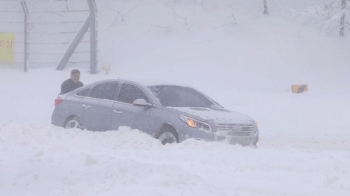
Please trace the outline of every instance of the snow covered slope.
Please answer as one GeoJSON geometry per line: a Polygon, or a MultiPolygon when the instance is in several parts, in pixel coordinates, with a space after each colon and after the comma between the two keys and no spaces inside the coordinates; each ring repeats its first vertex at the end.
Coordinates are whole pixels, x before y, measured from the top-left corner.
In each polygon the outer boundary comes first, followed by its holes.
{"type": "Polygon", "coordinates": [[[69,69],[59,72],[52,69],[31,69],[26,75],[17,70],[0,70],[0,88],[2,92],[0,99],[0,195],[350,195],[350,101],[349,79],[350,71],[350,37],[339,38],[336,33],[320,32],[321,21],[319,16],[310,14],[310,10],[317,10],[323,4],[318,0],[269,0],[270,16],[262,16],[262,2],[238,0],[125,0],[112,1],[102,0],[97,2],[99,9],[99,62],[112,64],[111,74],[106,75],[102,72],[95,75],[88,74],[88,69],[82,69],[82,80],[85,84],[102,79],[136,77],[161,79],[193,86],[204,92],[227,108],[250,115],[259,122],[261,141],[258,149],[246,148],[219,143],[206,143],[190,140],[180,144],[163,146],[156,140],[138,131],[123,127],[119,130],[100,133],[77,130],[65,130],[50,125],[53,102],[58,93],[61,82],[69,76],[69,69]],[[309,92],[302,94],[291,94],[290,85],[304,83],[309,84],[309,92]]]}

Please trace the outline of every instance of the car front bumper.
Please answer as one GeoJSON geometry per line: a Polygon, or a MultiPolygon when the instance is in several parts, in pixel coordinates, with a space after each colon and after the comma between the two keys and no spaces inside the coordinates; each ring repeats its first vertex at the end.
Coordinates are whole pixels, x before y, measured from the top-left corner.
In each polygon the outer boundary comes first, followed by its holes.
{"type": "Polygon", "coordinates": [[[214,141],[227,143],[232,144],[239,144],[243,146],[248,146],[252,145],[253,146],[257,146],[259,139],[259,130],[255,130],[251,135],[247,136],[230,136],[221,134],[218,132],[211,132],[195,129],[190,129],[192,130],[187,130],[181,134],[179,136],[180,142],[185,140],[188,139],[195,139],[201,141],[214,141]]]}

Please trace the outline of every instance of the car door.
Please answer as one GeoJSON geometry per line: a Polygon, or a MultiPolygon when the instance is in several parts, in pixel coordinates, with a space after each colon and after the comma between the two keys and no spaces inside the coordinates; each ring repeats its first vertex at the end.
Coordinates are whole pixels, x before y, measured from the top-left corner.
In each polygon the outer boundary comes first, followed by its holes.
{"type": "Polygon", "coordinates": [[[161,123],[161,119],[155,115],[154,115],[157,109],[153,107],[149,107],[137,106],[133,105],[133,102],[137,99],[145,99],[148,103],[150,100],[144,92],[138,86],[131,84],[127,83],[123,83],[120,90],[118,94],[117,102],[115,102],[113,106],[112,123],[112,127],[116,129],[120,126],[127,126],[133,129],[138,129],[147,133],[152,134],[159,127],[161,123]]]}
{"type": "Polygon", "coordinates": [[[84,108],[84,112],[82,116],[81,122],[84,127],[89,130],[100,131],[104,131],[110,128],[111,119],[112,107],[116,98],[116,94],[119,84],[116,82],[107,82],[98,84],[91,89],[90,95],[82,100],[81,107],[84,108]]]}

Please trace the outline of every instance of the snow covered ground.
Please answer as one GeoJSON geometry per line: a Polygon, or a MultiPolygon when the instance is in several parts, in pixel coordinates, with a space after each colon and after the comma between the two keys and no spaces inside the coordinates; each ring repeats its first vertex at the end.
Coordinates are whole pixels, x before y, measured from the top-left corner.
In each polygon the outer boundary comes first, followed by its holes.
{"type": "Polygon", "coordinates": [[[202,1],[167,0],[159,1],[114,1],[100,0],[98,4],[100,11],[99,17],[100,37],[100,62],[112,64],[111,74],[90,75],[87,68],[82,68],[82,80],[85,84],[102,79],[137,77],[162,79],[190,85],[204,92],[227,108],[247,114],[259,122],[260,136],[259,148],[255,149],[221,143],[211,143],[189,140],[179,144],[162,146],[160,142],[137,130],[121,127],[118,131],[96,132],[77,130],[67,130],[50,125],[50,119],[61,82],[69,76],[70,68],[61,72],[52,69],[32,69],[25,74],[18,70],[0,70],[0,186],[0,195],[198,195],[350,195],[350,89],[350,54],[350,42],[348,37],[340,38],[335,34],[326,35],[319,30],[319,23],[300,13],[320,6],[317,0],[269,0],[271,16],[263,16],[261,3],[238,0],[202,1]],[[308,83],[310,91],[303,94],[291,94],[290,84],[308,83]],[[122,22],[120,15],[115,21],[115,13],[107,8],[114,9],[125,15],[122,22]]]}

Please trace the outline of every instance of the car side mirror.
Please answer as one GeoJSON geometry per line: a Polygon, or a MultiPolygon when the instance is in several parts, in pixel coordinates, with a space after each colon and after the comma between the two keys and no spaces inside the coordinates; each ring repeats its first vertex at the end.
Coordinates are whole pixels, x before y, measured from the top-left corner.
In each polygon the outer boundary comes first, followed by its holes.
{"type": "Polygon", "coordinates": [[[154,106],[150,103],[149,103],[144,99],[136,99],[133,103],[133,105],[137,106],[148,107],[152,107],[154,106]]]}

